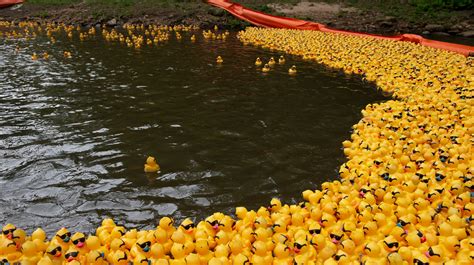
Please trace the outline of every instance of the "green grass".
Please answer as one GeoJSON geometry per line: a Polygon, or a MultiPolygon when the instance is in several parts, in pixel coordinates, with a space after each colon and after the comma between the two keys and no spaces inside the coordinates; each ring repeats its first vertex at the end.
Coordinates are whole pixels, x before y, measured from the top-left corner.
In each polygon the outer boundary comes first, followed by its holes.
{"type": "MultiPolygon", "coordinates": [[[[306,0],[304,1],[335,3],[340,3],[363,10],[380,12],[388,16],[393,16],[400,20],[415,23],[451,23],[466,18],[460,16],[456,12],[460,10],[474,10],[474,0],[318,0],[306,0]]],[[[130,16],[144,14],[150,14],[161,9],[169,8],[182,13],[194,13],[193,9],[210,10],[214,8],[207,5],[200,0],[29,0],[26,4],[45,5],[54,5],[58,6],[83,3],[90,7],[94,7],[94,17],[103,18],[107,18],[113,16],[130,16]]],[[[236,2],[259,11],[276,15],[282,15],[275,12],[272,8],[268,7],[268,3],[276,3],[292,5],[297,4],[301,0],[233,0],[236,2]]],[[[232,20],[231,16],[224,12],[223,16],[229,17],[229,23],[237,27],[243,25],[237,20],[232,20]]]]}

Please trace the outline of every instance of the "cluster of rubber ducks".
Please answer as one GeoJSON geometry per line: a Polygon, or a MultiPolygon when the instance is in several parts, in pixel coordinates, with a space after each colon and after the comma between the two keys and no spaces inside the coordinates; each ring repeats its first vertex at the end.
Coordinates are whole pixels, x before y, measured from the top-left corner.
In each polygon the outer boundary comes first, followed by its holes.
{"type": "Polygon", "coordinates": [[[23,39],[28,40],[33,39],[37,37],[37,32],[33,29],[35,29],[35,24],[30,22],[20,22],[18,25],[12,22],[6,21],[0,21],[0,38],[10,39],[12,40],[19,39],[23,39]]]}
{"type": "MultiPolygon", "coordinates": [[[[350,140],[342,142],[344,154],[349,158],[339,169],[340,179],[323,183],[319,190],[307,190],[302,193],[303,202],[289,206],[273,198],[269,205],[253,211],[237,206],[234,218],[218,212],[195,224],[191,219],[185,219],[178,227],[170,217],[161,218],[156,229],[140,231],[119,226],[109,219],[104,220],[94,235],[73,234],[63,227],[49,241],[42,230],[38,229],[29,236],[22,230],[10,224],[5,225],[0,236],[0,262],[7,263],[21,262],[35,264],[152,264],[364,264],[422,265],[427,264],[474,264],[474,161],[473,157],[474,113],[474,60],[454,53],[409,43],[309,31],[249,28],[237,35],[242,42],[308,59],[349,74],[359,75],[366,81],[375,83],[381,90],[392,95],[393,99],[382,103],[369,104],[362,112],[362,119],[354,126],[350,140]]],[[[145,165],[145,172],[157,172],[159,167],[154,157],[149,157],[145,165]]]]}
{"type": "MultiPolygon", "coordinates": [[[[274,67],[276,64],[276,59],[275,61],[274,57],[271,57],[268,62],[264,64],[262,60],[258,57],[255,62],[255,66],[259,67],[259,66],[263,65],[263,67],[261,69],[262,72],[266,73],[271,71],[272,67],[274,67]]],[[[289,74],[293,75],[297,73],[296,66],[294,65],[290,67],[290,68],[288,71],[289,74]]],[[[280,55],[279,59],[278,60],[278,64],[282,65],[285,64],[286,60],[283,55],[280,55]]]]}
{"type": "MultiPolygon", "coordinates": [[[[136,24],[126,24],[118,29],[112,28],[111,30],[104,25],[101,26],[101,34],[107,42],[118,42],[124,44],[128,47],[139,49],[145,45],[151,46],[166,42],[174,35],[177,40],[183,39],[182,33],[199,30],[199,27],[194,25],[190,26],[182,25],[169,26],[136,24]]],[[[0,21],[0,29],[8,29],[6,30],[0,30],[0,36],[9,39],[31,39],[43,34],[49,38],[51,43],[56,43],[56,39],[60,36],[64,36],[72,41],[76,38],[82,41],[95,37],[97,31],[95,27],[84,27],[62,24],[64,23],[45,23],[27,22],[13,23],[5,21],[0,21]]],[[[225,39],[229,34],[228,30],[224,33],[222,33],[223,37],[219,35],[219,39],[225,39]]],[[[196,41],[196,35],[194,34],[189,38],[192,42],[196,41]]]]}
{"type": "Polygon", "coordinates": [[[346,260],[368,264],[474,264],[474,161],[473,157],[474,113],[474,61],[459,54],[409,43],[307,31],[249,28],[239,33],[239,39],[244,43],[301,56],[349,74],[361,75],[363,79],[376,84],[379,89],[392,95],[395,100],[369,105],[362,111],[363,117],[353,128],[351,139],[343,142],[344,154],[350,159],[339,168],[341,180],[323,184],[320,191],[312,192],[306,198],[320,207],[310,219],[329,224],[320,226],[337,232],[342,238],[351,239],[356,251],[341,249],[318,252],[317,261],[328,261],[338,258],[337,263],[347,264],[346,260]]]}
{"type": "MultiPolygon", "coordinates": [[[[274,57],[271,57],[268,62],[269,63],[265,63],[261,70],[264,73],[270,72],[273,66],[274,67],[276,63],[274,57]]],[[[294,65],[289,68],[288,72],[291,76],[297,73],[296,66],[294,65]]],[[[278,62],[280,65],[285,64],[286,60],[282,54],[279,58],[278,62]]],[[[224,61],[222,57],[223,56],[217,56],[216,59],[216,63],[219,65],[223,63],[224,61]]],[[[263,63],[259,56],[255,61],[255,65],[258,67],[262,65],[263,63]]]]}

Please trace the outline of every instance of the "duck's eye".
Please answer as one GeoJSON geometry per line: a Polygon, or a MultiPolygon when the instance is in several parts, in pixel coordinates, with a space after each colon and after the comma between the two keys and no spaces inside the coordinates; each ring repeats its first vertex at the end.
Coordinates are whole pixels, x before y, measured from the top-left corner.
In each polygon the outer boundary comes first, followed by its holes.
{"type": "Polygon", "coordinates": [[[337,261],[343,257],[347,255],[344,254],[340,254],[342,255],[335,255],[334,257],[336,261],[337,261]]]}
{"type": "Polygon", "coordinates": [[[64,240],[65,239],[71,236],[71,233],[69,232],[67,233],[66,233],[62,235],[58,235],[58,237],[64,240]]]}
{"type": "Polygon", "coordinates": [[[301,249],[305,246],[307,245],[305,244],[294,243],[294,246],[299,249],[301,249]]]}
{"type": "Polygon", "coordinates": [[[3,230],[3,234],[6,235],[10,234],[8,233],[12,233],[17,229],[15,228],[7,230],[3,230]]]}
{"type": "Polygon", "coordinates": [[[78,239],[77,239],[73,241],[72,241],[74,245],[77,245],[79,242],[84,243],[85,242],[85,238],[83,237],[78,239]]]}
{"type": "Polygon", "coordinates": [[[150,243],[152,242],[148,241],[146,242],[145,242],[141,244],[136,243],[142,248],[145,248],[150,246],[152,244],[150,243]]]}
{"type": "Polygon", "coordinates": [[[71,253],[67,253],[65,256],[66,260],[67,259],[71,257],[75,257],[74,258],[78,256],[78,252],[69,252],[71,253]]]}
{"type": "Polygon", "coordinates": [[[125,253],[124,252],[124,257],[118,259],[118,261],[125,260],[129,259],[128,258],[127,254],[125,253]]]}
{"type": "Polygon", "coordinates": [[[103,252],[100,252],[98,256],[97,256],[95,260],[97,261],[97,260],[102,258],[103,259],[105,255],[103,252]]]}
{"type": "Polygon", "coordinates": [[[430,247],[428,251],[430,256],[436,256],[440,257],[440,255],[435,253],[434,252],[432,248],[430,247]]]}
{"type": "Polygon", "coordinates": [[[399,246],[398,242],[388,243],[384,241],[384,242],[387,246],[389,248],[397,247],[398,249],[398,244],[399,246]]]}

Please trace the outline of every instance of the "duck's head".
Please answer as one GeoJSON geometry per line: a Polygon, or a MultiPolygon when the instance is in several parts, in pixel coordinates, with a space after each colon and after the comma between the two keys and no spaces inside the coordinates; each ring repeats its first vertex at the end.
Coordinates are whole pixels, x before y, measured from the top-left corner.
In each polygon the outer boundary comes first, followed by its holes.
{"type": "Polygon", "coordinates": [[[13,232],[18,228],[12,224],[8,224],[6,225],[2,228],[2,232],[3,236],[7,237],[6,238],[11,240],[13,236],[13,232]]]}
{"type": "Polygon", "coordinates": [[[71,238],[71,234],[67,229],[63,227],[64,228],[62,228],[56,232],[55,237],[59,240],[65,243],[67,243],[69,242],[71,238]]]}
{"type": "Polygon", "coordinates": [[[77,232],[71,238],[72,243],[78,248],[80,248],[84,247],[86,239],[85,235],[83,233],[77,232]]]}
{"type": "Polygon", "coordinates": [[[54,244],[50,244],[47,249],[46,252],[47,255],[51,258],[58,258],[62,256],[62,247],[58,245],[54,244]]]}
{"type": "Polygon", "coordinates": [[[189,218],[187,218],[181,223],[180,227],[188,234],[192,234],[194,232],[195,226],[194,222],[189,218]]]}

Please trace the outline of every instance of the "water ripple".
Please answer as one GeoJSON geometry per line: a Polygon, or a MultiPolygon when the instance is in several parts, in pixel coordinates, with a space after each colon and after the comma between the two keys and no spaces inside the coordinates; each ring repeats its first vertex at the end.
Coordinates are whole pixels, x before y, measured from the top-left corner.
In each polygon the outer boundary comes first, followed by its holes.
{"type": "Polygon", "coordinates": [[[280,55],[242,45],[233,37],[226,42],[172,42],[152,48],[146,46],[138,53],[120,45],[109,46],[100,37],[81,43],[59,38],[54,45],[42,37],[28,41],[0,40],[0,224],[11,222],[30,231],[40,225],[49,233],[63,226],[90,233],[104,217],[113,217],[120,223],[143,228],[153,227],[160,216],[171,215],[179,220],[186,216],[203,218],[215,211],[231,212],[233,207],[241,205],[254,208],[267,203],[275,195],[288,202],[296,202],[304,188],[314,188],[323,181],[333,177],[343,158],[339,143],[349,136],[349,129],[360,117],[360,109],[368,103],[382,99],[373,89],[353,78],[347,78],[296,58],[287,58],[288,64],[298,64],[298,76],[290,78],[287,73],[288,65],[278,66],[265,76],[252,64],[257,56],[266,59],[280,55]],[[143,174],[143,162],[148,155],[156,156],[163,169],[159,174],[143,174]],[[49,60],[30,60],[33,53],[41,54],[46,51],[50,54],[49,60]],[[225,63],[217,68],[214,61],[217,55],[223,56],[225,63]],[[73,59],[63,58],[63,50],[72,51],[73,59]],[[22,46],[18,54],[14,52],[16,45],[22,46]]]}

